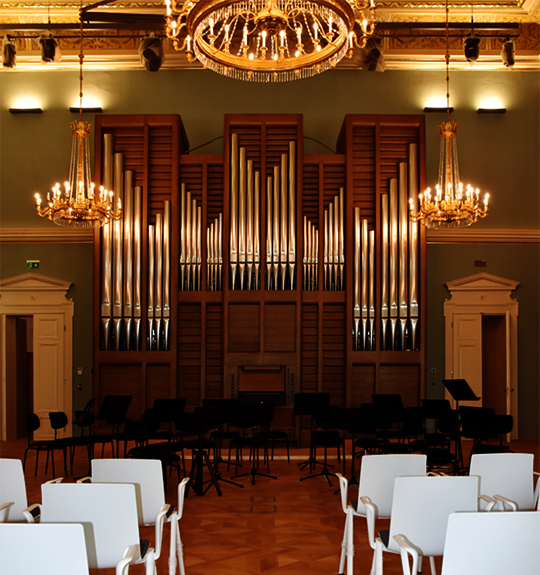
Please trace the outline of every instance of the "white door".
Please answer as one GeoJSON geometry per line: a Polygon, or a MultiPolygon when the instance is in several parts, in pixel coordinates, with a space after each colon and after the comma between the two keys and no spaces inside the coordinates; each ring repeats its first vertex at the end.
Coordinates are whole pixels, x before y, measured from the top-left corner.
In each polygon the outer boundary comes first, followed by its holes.
{"type": "Polygon", "coordinates": [[[38,431],[33,434],[35,440],[52,438],[54,433],[49,422],[49,412],[56,411],[63,411],[65,403],[64,392],[65,387],[64,358],[64,314],[39,314],[34,314],[34,411],[40,417],[41,425],[38,431]]]}
{"type": "MultiPolygon", "coordinates": [[[[453,317],[453,378],[456,379],[460,378],[465,379],[477,397],[482,397],[482,327],[481,314],[467,314],[455,313],[453,317]]],[[[483,401],[464,402],[460,402],[460,405],[468,405],[480,407],[483,401]]]]}

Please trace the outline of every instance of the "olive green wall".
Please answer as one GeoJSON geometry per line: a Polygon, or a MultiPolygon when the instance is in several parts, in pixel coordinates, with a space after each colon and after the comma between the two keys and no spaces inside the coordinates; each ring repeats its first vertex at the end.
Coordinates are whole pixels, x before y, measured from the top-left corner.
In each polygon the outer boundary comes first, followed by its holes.
{"type": "MultiPolygon", "coordinates": [[[[177,113],[183,120],[192,148],[223,134],[223,115],[229,113],[303,113],[305,135],[334,149],[345,113],[419,114],[431,96],[445,97],[445,72],[386,71],[382,74],[357,71],[334,70],[313,78],[292,83],[263,85],[237,82],[203,70],[183,71],[162,71],[152,74],[145,71],[93,72],[84,73],[84,94],[98,98],[107,114],[177,113]]],[[[476,229],[538,229],[540,225],[540,73],[515,71],[483,72],[474,70],[450,73],[451,103],[456,109],[451,118],[459,123],[458,144],[462,180],[491,193],[490,217],[476,224],[476,229]],[[494,95],[508,111],[503,115],[477,115],[482,98],[494,95]]],[[[0,73],[0,225],[7,227],[49,227],[53,225],[34,216],[33,195],[37,190],[44,194],[54,183],[67,177],[71,141],[68,123],[77,117],[66,110],[78,100],[78,72],[22,72],[15,70],[0,73]],[[21,95],[39,97],[43,115],[12,115],[7,112],[21,95]]],[[[443,301],[449,296],[444,283],[482,270],[521,282],[515,295],[520,303],[519,350],[520,435],[539,436],[539,353],[540,349],[539,282],[540,253],[538,245],[428,245],[428,396],[439,397],[444,369],[443,301]],[[474,268],[474,259],[487,259],[487,268],[474,268]]],[[[2,245],[0,277],[23,273],[25,259],[42,259],[39,272],[74,281],[72,291],[76,311],[74,368],[91,364],[90,329],[91,246],[26,245],[2,245]]],[[[438,125],[445,115],[426,114],[427,181],[431,186],[437,179],[439,144],[438,125]]],[[[326,147],[305,139],[305,153],[327,153],[326,147]]],[[[199,153],[221,153],[222,140],[199,149],[199,153]]],[[[73,391],[77,408],[89,397],[86,385],[82,392],[73,391]]]]}

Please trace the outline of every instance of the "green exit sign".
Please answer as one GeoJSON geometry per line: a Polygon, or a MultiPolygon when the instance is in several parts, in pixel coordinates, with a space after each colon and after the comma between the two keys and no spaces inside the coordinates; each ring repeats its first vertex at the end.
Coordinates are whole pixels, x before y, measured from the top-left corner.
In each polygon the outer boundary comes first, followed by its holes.
{"type": "Polygon", "coordinates": [[[26,264],[27,269],[34,269],[39,268],[40,262],[39,260],[28,260],[27,259],[26,264]]]}

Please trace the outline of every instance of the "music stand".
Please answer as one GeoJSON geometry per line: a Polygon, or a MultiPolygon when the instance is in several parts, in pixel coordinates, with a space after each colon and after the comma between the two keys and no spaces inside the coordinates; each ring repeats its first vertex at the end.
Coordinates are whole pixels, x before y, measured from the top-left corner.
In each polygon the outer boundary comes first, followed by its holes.
{"type": "MultiPolygon", "coordinates": [[[[456,409],[459,414],[459,401],[478,401],[482,398],[477,397],[465,379],[458,378],[456,379],[443,379],[442,382],[445,387],[452,397],[456,402],[456,409]]],[[[461,441],[461,434],[456,434],[456,453],[458,457],[458,461],[460,462],[460,470],[463,469],[463,455],[461,441]]]]}
{"type": "Polygon", "coordinates": [[[216,489],[218,496],[223,495],[205,449],[204,435],[207,430],[215,426],[216,414],[216,409],[212,407],[197,407],[193,411],[189,420],[189,434],[197,435],[199,438],[192,443],[193,448],[192,465],[189,475],[190,480],[186,487],[185,497],[187,497],[190,487],[193,487],[194,492],[199,496],[204,495],[213,484],[216,489]],[[210,474],[210,484],[204,490],[203,472],[205,464],[210,474]]]}
{"type": "Polygon", "coordinates": [[[477,401],[482,398],[477,397],[465,379],[457,379],[443,379],[442,382],[444,386],[456,402],[456,409],[459,409],[459,401],[477,401]]]}
{"type": "Polygon", "coordinates": [[[310,430],[310,454],[308,459],[297,464],[302,470],[309,465],[311,473],[315,464],[324,464],[321,462],[317,462],[313,457],[312,437],[314,429],[314,417],[316,413],[326,409],[330,406],[330,393],[295,393],[294,398],[294,415],[297,416],[309,415],[311,419],[310,430]]]}

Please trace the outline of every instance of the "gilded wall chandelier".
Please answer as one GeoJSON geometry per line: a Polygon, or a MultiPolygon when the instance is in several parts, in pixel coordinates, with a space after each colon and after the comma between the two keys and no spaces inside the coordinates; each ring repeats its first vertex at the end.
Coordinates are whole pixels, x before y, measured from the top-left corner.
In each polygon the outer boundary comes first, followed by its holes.
{"type": "Polygon", "coordinates": [[[430,229],[467,227],[477,222],[479,218],[485,218],[489,210],[488,204],[489,194],[485,194],[483,200],[483,208],[480,202],[479,189],[475,189],[469,184],[465,188],[460,180],[457,150],[457,132],[458,124],[450,120],[449,69],[450,56],[449,51],[449,15],[448,0],[446,0],[446,52],[445,56],[446,64],[446,98],[447,102],[446,121],[439,125],[441,139],[440,144],[439,177],[434,195],[429,187],[424,193],[419,195],[419,209],[417,210],[412,197],[410,201],[410,217],[413,222],[419,222],[430,229]]]}
{"type": "Polygon", "coordinates": [[[92,125],[82,119],[83,108],[82,104],[83,94],[83,33],[82,4],[81,0],[80,29],[79,77],[80,87],[79,98],[80,102],[79,111],[79,120],[69,124],[72,130],[72,146],[69,175],[69,179],[64,183],[64,190],[58,182],[47,195],[47,199],[44,206],[39,192],[35,194],[36,209],[39,216],[47,218],[60,226],[80,228],[89,228],[100,227],[112,220],[119,220],[122,214],[120,200],[115,210],[113,192],[105,190],[102,186],[98,191],[91,179],[90,144],[90,132],[92,125]]]}
{"type": "Polygon", "coordinates": [[[279,82],[311,77],[335,66],[345,56],[351,57],[356,47],[363,47],[367,39],[375,30],[375,0],[187,0],[183,3],[175,0],[165,0],[167,9],[166,32],[176,50],[185,51],[190,61],[199,60],[205,67],[223,75],[236,79],[259,82],[279,82]]]}

